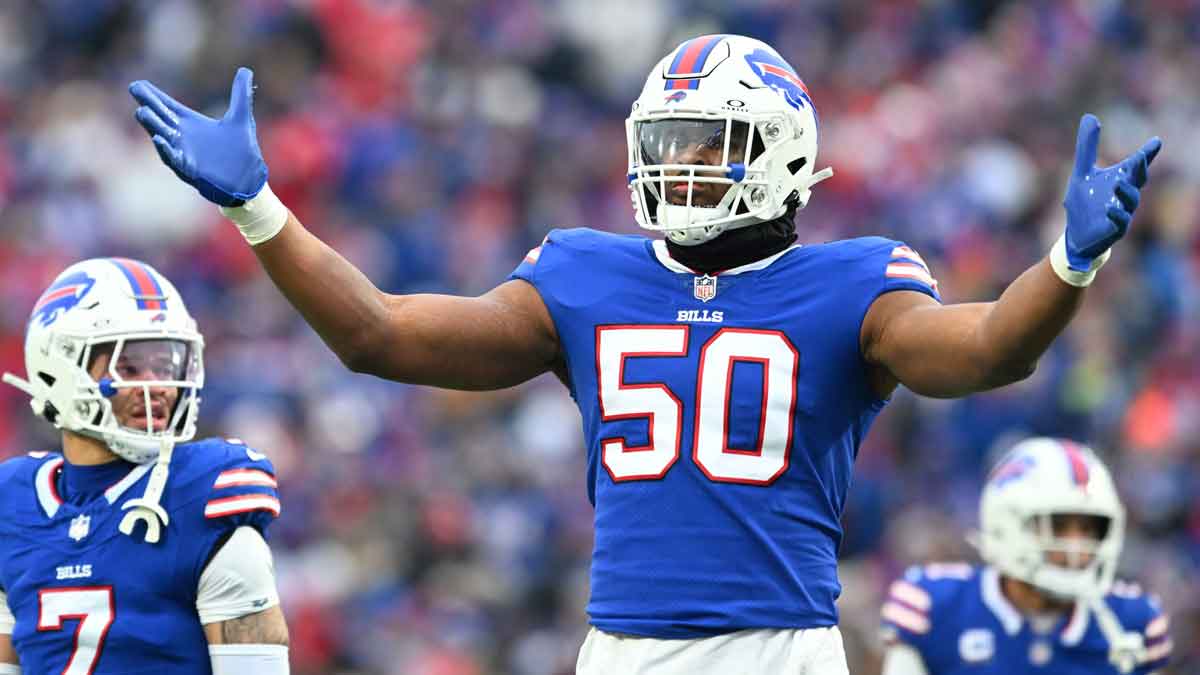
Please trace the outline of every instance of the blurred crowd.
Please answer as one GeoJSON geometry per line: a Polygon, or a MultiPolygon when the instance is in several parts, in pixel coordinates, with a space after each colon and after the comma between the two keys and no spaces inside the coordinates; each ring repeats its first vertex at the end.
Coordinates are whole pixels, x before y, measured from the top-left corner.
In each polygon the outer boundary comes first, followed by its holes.
{"type": "MultiPolygon", "coordinates": [[[[1103,122],[1101,161],[1116,161],[1156,133],[1165,140],[1136,220],[1070,328],[1027,381],[987,395],[946,402],[898,392],[863,446],[847,511],[841,623],[854,673],[878,673],[878,606],[888,581],[912,562],[976,557],[963,536],[975,526],[980,483],[996,454],[1025,434],[1056,434],[1092,443],[1113,467],[1131,517],[1123,568],[1161,596],[1172,615],[1179,674],[1200,670],[1200,384],[1200,92],[1200,1],[774,0],[223,0],[30,0],[0,3],[0,370],[21,371],[24,325],[35,298],[59,270],[78,258],[121,255],[146,259],[178,285],[208,341],[202,427],[206,434],[240,437],[273,457],[285,506],[272,536],[297,675],[562,675],[571,672],[584,631],[591,526],[578,412],[553,377],[490,395],[405,387],[348,372],[274,290],[236,230],[162,166],[133,118],[126,83],[144,77],[208,114],[221,115],[237,65],[256,70],[255,113],[273,188],[307,225],[389,291],[477,294],[500,282],[552,226],[581,226],[635,232],[625,180],[624,118],[650,67],[681,40],[707,32],[743,33],[771,42],[804,78],[821,115],[819,165],[836,168],[797,220],[804,242],[879,233],[907,241],[929,261],[947,302],[987,300],[1047,251],[1064,224],[1060,205],[1080,114],[1093,110],[1103,122]]],[[[55,446],[53,430],[32,417],[21,393],[6,387],[0,394],[0,457],[55,446]]]]}

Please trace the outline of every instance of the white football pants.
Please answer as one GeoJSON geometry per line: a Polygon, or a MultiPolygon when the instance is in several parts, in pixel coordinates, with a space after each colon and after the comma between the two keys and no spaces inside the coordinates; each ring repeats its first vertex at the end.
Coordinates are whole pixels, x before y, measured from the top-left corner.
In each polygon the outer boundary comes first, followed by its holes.
{"type": "Polygon", "coordinates": [[[769,629],[747,630],[712,637],[692,639],[660,639],[604,632],[592,627],[581,649],[577,663],[577,675],[849,675],[841,636],[837,627],[806,629],[769,629]]]}

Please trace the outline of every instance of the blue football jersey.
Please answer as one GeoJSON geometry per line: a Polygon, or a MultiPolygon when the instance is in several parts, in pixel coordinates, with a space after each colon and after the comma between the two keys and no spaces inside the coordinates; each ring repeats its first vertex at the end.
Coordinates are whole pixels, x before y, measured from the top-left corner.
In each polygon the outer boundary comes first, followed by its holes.
{"type": "MultiPolygon", "coordinates": [[[[1079,604],[1072,613],[1041,623],[1023,616],[1001,593],[999,573],[993,568],[954,563],[911,568],[902,579],[893,582],[882,610],[884,641],[899,641],[913,646],[921,655],[930,675],[1009,675],[1015,673],[1041,673],[1057,675],[1116,675],[1120,671],[1109,662],[1109,644],[1091,613],[1079,604]]],[[[1118,582],[1105,600],[1125,630],[1141,634],[1146,648],[1145,658],[1133,672],[1140,675],[1156,672],[1167,664],[1171,648],[1167,619],[1155,600],[1144,594],[1136,585],[1118,582]]]]}
{"type": "Polygon", "coordinates": [[[64,458],[58,453],[33,453],[0,464],[0,583],[16,621],[12,639],[24,673],[76,675],[211,675],[210,656],[195,605],[200,576],[217,543],[238,526],[251,525],[265,533],[280,510],[271,463],[262,455],[240,444],[216,439],[179,445],[174,453],[162,503],[171,520],[155,545],[144,541],[144,525],[138,525],[132,538],[119,532],[125,501],[143,496],[152,465],[137,466],[99,496],[80,504],[62,500],[60,476],[64,458]]]}
{"type": "Polygon", "coordinates": [[[568,370],[567,384],[582,414],[588,457],[588,494],[595,508],[595,542],[588,609],[592,625],[606,631],[666,638],[690,638],[760,627],[804,628],[837,625],[837,551],[842,535],[840,520],[858,447],[884,402],[873,393],[860,347],[860,326],[873,299],[890,290],[912,290],[937,297],[936,285],[918,254],[899,242],[878,237],[793,247],[764,260],[711,276],[695,273],[669,257],[664,242],[581,229],[552,231],[511,275],[535,286],[554,321],[568,370]]]}

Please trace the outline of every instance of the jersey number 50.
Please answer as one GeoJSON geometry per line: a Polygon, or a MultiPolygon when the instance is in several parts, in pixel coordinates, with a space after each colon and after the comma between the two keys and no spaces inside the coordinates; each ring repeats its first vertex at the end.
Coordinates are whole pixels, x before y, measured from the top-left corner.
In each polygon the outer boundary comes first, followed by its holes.
{"type": "MultiPolygon", "coordinates": [[[[701,347],[696,383],[696,405],[692,446],[693,461],[712,481],[756,485],[769,485],[787,470],[791,448],[799,354],[782,331],[722,328],[701,347]],[[762,368],[762,402],[756,444],[752,449],[738,449],[729,447],[729,412],[734,366],[738,362],[759,364],[762,368]]],[[[649,418],[648,443],[643,446],[631,447],[624,437],[608,437],[600,441],[602,463],[614,481],[661,479],[680,456],[685,406],[665,383],[624,384],[625,360],[630,357],[684,357],[688,354],[689,326],[641,326],[598,326],[596,332],[598,388],[602,420],[608,422],[626,419],[649,418]]]]}

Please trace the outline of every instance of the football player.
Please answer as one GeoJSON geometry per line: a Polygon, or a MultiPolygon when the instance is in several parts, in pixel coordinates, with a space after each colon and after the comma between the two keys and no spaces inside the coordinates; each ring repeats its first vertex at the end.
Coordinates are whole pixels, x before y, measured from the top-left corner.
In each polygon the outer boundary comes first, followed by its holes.
{"type": "Polygon", "coordinates": [[[955,397],[1022,379],[1073,315],[1109,249],[1126,231],[1160,142],[1156,138],[1113,168],[1095,168],[1099,122],[1085,116],[1067,199],[1067,229],[1048,257],[1032,266],[995,302],[943,306],[929,269],[916,250],[880,236],[799,247],[793,219],[829,170],[816,170],[818,125],[813,100],[794,69],[767,44],[737,35],[708,35],[685,41],[655,65],[627,121],[629,180],[636,222],[664,239],[614,235],[587,229],[554,230],[506,280],[480,297],[387,294],[302,226],[270,190],[251,112],[252,72],[239,69],[228,111],[220,120],[202,116],[145,80],[130,84],[136,114],[165,164],[235,221],[272,280],[349,368],[397,381],[471,390],[506,388],[550,371],[562,379],[580,408],[588,455],[587,493],[595,508],[595,546],[591,570],[590,632],[578,658],[580,673],[846,672],[837,620],[839,523],[859,443],[898,382],[929,396],[955,397]]]}
{"type": "Polygon", "coordinates": [[[203,379],[203,340],[175,287],[152,267],[133,259],[91,259],[68,266],[37,301],[28,324],[25,345],[27,380],[5,373],[4,379],[31,395],[33,412],[62,430],[61,452],[32,452],[0,464],[0,674],[110,675],[153,672],[204,675],[287,673],[287,631],[276,590],[271,555],[263,536],[280,509],[271,462],[240,442],[216,440],[193,441],[203,379]]]}
{"type": "Polygon", "coordinates": [[[1125,513],[1108,470],[1090,449],[1062,439],[1036,438],[1019,443],[1000,461],[985,484],[980,509],[979,549],[986,565],[940,564],[912,568],[891,586],[882,613],[887,651],[882,675],[979,675],[1021,673],[1053,673],[1057,675],[1093,675],[1107,673],[1153,673],[1166,665],[1172,648],[1167,618],[1158,605],[1136,585],[1113,581],[1124,537],[1125,513]]]}

